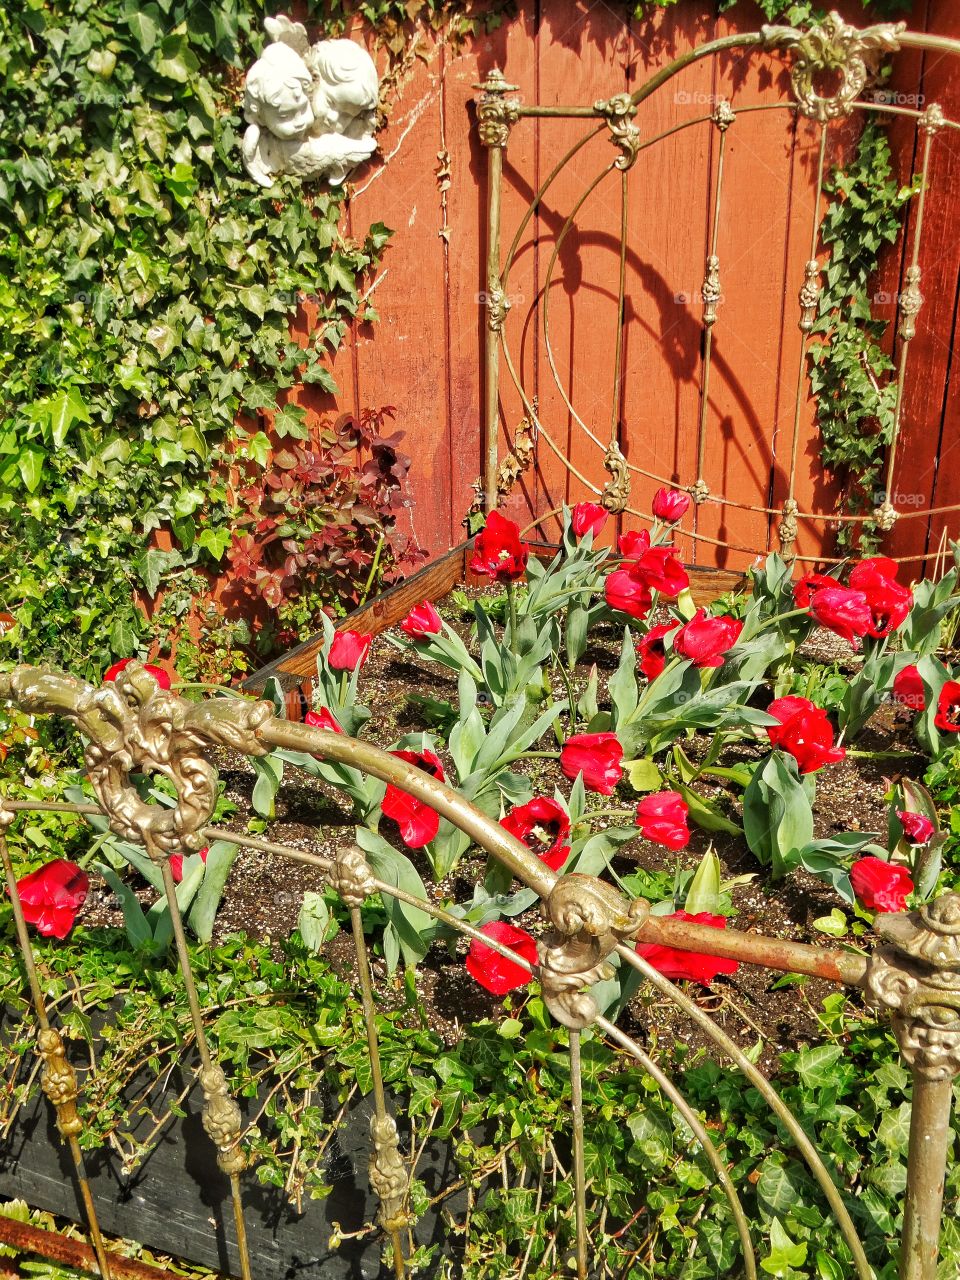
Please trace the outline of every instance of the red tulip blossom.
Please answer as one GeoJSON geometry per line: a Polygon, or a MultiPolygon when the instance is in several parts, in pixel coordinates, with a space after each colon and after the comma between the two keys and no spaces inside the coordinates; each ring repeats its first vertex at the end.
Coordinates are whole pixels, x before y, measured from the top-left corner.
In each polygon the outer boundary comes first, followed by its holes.
{"type": "Polygon", "coordinates": [[[65,938],[71,930],[88,893],[89,879],[85,871],[74,863],[64,859],[57,859],[18,880],[17,886],[24,916],[27,922],[35,925],[41,935],[65,938]]]}
{"type": "Polygon", "coordinates": [[[373,635],[346,629],[335,633],[327,658],[328,665],[332,670],[353,671],[365,663],[372,643],[373,635]]]}
{"type": "Polygon", "coordinates": [[[585,788],[606,795],[612,794],[622,775],[623,748],[615,733],[607,732],[577,734],[567,738],[563,745],[560,756],[560,767],[565,776],[573,782],[582,772],[585,788]]]}
{"type": "Polygon", "coordinates": [[[310,727],[314,727],[342,734],[343,730],[329,709],[322,707],[318,711],[310,710],[305,713],[303,723],[310,727]]]}
{"type": "Polygon", "coordinates": [[[440,616],[433,604],[425,600],[413,607],[405,618],[400,622],[400,628],[410,638],[415,640],[439,633],[442,629],[442,624],[440,616]]]}
{"type": "Polygon", "coordinates": [[[666,651],[663,638],[673,631],[681,624],[677,621],[664,624],[659,624],[651,628],[637,642],[636,647],[642,672],[651,681],[661,674],[666,664],[666,651]]]}
{"type": "Polygon", "coordinates": [[[509,814],[501,819],[501,825],[530,849],[551,869],[556,871],[560,869],[570,854],[570,820],[563,808],[553,799],[546,797],[537,797],[525,804],[514,807],[509,814]]]}
{"type": "Polygon", "coordinates": [[[913,604],[913,592],[896,581],[897,564],[886,557],[876,557],[864,561],[855,566],[849,576],[850,587],[864,593],[872,618],[872,624],[868,632],[873,638],[884,638],[905,621],[913,604]]]}
{"type": "Polygon", "coordinates": [[[866,908],[879,912],[900,912],[906,910],[906,899],[915,887],[906,868],[872,856],[858,859],[851,868],[850,877],[854,892],[866,908]]]}
{"type": "Polygon", "coordinates": [[[680,520],[689,508],[691,499],[686,493],[666,487],[662,487],[655,494],[652,507],[653,515],[658,519],[667,523],[674,523],[680,520]]]}
{"type": "Polygon", "coordinates": [[[803,577],[794,584],[793,591],[794,602],[797,608],[808,608],[813,595],[819,588],[835,588],[840,585],[836,579],[825,574],[814,573],[803,577]]]}
{"type": "Polygon", "coordinates": [[[926,816],[918,813],[897,810],[897,814],[909,843],[916,845],[922,845],[928,843],[934,834],[936,829],[933,822],[926,816]]]}
{"type": "Polygon", "coordinates": [[[630,560],[640,559],[651,547],[651,538],[648,530],[632,530],[621,535],[618,539],[618,550],[621,557],[630,560]]]}
{"type": "MultiPolygon", "coordinates": [[[[181,883],[183,878],[183,855],[179,854],[174,854],[169,857],[169,862],[173,878],[175,883],[181,883]]],[[[203,847],[198,853],[205,866],[209,851],[209,847],[203,847]]]]}
{"type": "Polygon", "coordinates": [[[604,583],[604,598],[609,608],[625,613],[634,618],[641,619],[645,618],[652,604],[652,596],[647,584],[636,572],[638,565],[632,562],[625,567],[613,571],[606,576],[604,583]]]}
{"type": "MultiPolygon", "coordinates": [[[[738,961],[692,952],[658,944],[637,944],[636,951],[664,976],[672,980],[688,980],[697,982],[704,986],[710,986],[718,974],[735,974],[740,966],[738,961]]],[[[682,910],[664,918],[681,920],[720,929],[727,927],[725,917],[705,912],[690,914],[682,910]]]]}
{"type": "Polygon", "coordinates": [[[687,824],[688,807],[679,792],[664,791],[646,796],[638,804],[636,822],[641,832],[647,839],[673,850],[683,849],[688,844],[691,834],[687,824]]]}
{"type": "MultiPolygon", "coordinates": [[[[154,678],[159,686],[165,690],[169,690],[171,686],[170,676],[160,667],[150,664],[144,664],[143,669],[154,678]]],[[[118,676],[134,659],[128,658],[118,661],[107,668],[103,675],[104,682],[114,682],[118,676]]]]}
{"type": "Polygon", "coordinates": [[[906,707],[918,711],[925,710],[925,692],[923,682],[917,667],[913,665],[908,665],[899,672],[893,681],[893,697],[897,702],[906,707]]]}
{"type": "Polygon", "coordinates": [[[571,526],[575,535],[579,538],[583,537],[589,530],[597,538],[607,521],[609,513],[605,508],[598,504],[591,502],[580,502],[573,507],[571,517],[571,526]]]}
{"type": "Polygon", "coordinates": [[[674,639],[674,651],[681,656],[689,659],[698,667],[719,668],[723,663],[723,656],[736,642],[743,628],[743,622],[728,616],[710,617],[702,607],[696,613],[693,619],[679,629],[674,639]]]}
{"type": "MultiPolygon", "coordinates": [[[[383,814],[397,822],[402,840],[409,848],[421,848],[437,836],[439,825],[439,815],[430,805],[391,783],[387,787],[381,807],[383,814]]],[[[396,750],[392,755],[417,767],[440,781],[445,780],[442,764],[436,755],[428,749],[418,753],[410,750],[396,750]]]]}
{"type": "Polygon", "coordinates": [[[476,537],[472,556],[469,566],[472,572],[480,576],[489,577],[501,583],[511,583],[521,578],[525,570],[529,552],[527,544],[521,542],[519,526],[493,510],[488,516],[485,526],[476,537]]]}
{"type": "Polygon", "coordinates": [[[658,591],[664,595],[673,598],[690,585],[687,573],[671,546],[656,546],[651,548],[629,566],[629,571],[638,578],[652,591],[658,591]]]}
{"type": "MultiPolygon", "coordinates": [[[[466,960],[466,968],[469,974],[490,993],[500,996],[529,983],[532,975],[529,970],[511,961],[477,939],[473,939],[466,960]]],[[[531,964],[536,964],[538,959],[536,943],[532,935],[506,921],[492,921],[482,926],[480,932],[492,940],[506,946],[531,964]]]]}
{"type": "Polygon", "coordinates": [[[937,711],[934,720],[935,728],[949,732],[960,732],[960,683],[954,680],[947,680],[941,688],[938,698],[937,711]]]}
{"type": "Polygon", "coordinates": [[[875,622],[865,594],[857,590],[836,586],[820,588],[812,593],[809,606],[810,613],[818,623],[845,639],[855,648],[859,647],[860,640],[871,631],[875,622]]]}
{"type": "Polygon", "coordinates": [[[794,757],[802,774],[815,772],[828,764],[838,763],[845,758],[845,748],[834,746],[834,730],[826,712],[804,697],[791,695],[774,700],[767,708],[768,713],[780,721],[780,725],[766,726],[771,745],[785,751],[794,757]]]}

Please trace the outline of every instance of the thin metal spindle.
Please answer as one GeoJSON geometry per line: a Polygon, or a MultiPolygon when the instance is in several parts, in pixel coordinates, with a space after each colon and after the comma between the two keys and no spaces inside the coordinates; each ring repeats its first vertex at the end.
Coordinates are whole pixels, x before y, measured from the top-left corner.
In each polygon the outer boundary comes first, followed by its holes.
{"type": "Polygon", "coordinates": [[[517,118],[518,100],[506,95],[517,87],[509,85],[498,68],[494,68],[482,84],[476,86],[481,92],[477,101],[478,129],[481,142],[488,150],[487,235],[486,258],[486,305],[488,314],[484,348],[484,371],[485,383],[483,483],[485,511],[496,510],[498,499],[499,360],[500,334],[509,304],[503,290],[501,276],[501,204],[503,155],[509,139],[510,128],[517,118]]]}
{"type": "Polygon", "coordinates": [[[817,256],[821,224],[820,210],[822,198],[828,124],[821,121],[817,176],[813,210],[810,253],[805,269],[804,283],[799,292],[801,343],[798,365],[787,496],[783,505],[779,528],[780,552],[783,557],[793,557],[797,534],[797,515],[799,508],[795,495],[795,488],[800,436],[801,418],[806,381],[809,338],[815,322],[820,293],[820,265],[817,256]]]}
{"type": "Polygon", "coordinates": [[[916,317],[924,301],[920,289],[921,273],[919,255],[933,139],[944,124],[943,112],[937,103],[931,103],[927,107],[918,121],[918,128],[924,135],[923,157],[912,242],[911,262],[904,275],[904,286],[898,297],[900,318],[897,332],[900,342],[892,435],[887,454],[883,497],[874,514],[880,529],[887,533],[896,522],[897,513],[890,498],[894,490],[894,471],[901,424],[907,361],[910,344],[916,333],[916,317]]]}
{"type": "Polygon", "coordinates": [[[338,850],[331,876],[332,881],[350,912],[371,1073],[374,1113],[371,1119],[371,1136],[373,1144],[369,1170],[370,1182],[380,1201],[378,1220],[391,1241],[395,1277],[400,1280],[406,1275],[406,1262],[401,1232],[411,1224],[407,1206],[409,1191],[409,1174],[399,1152],[399,1140],[396,1122],[387,1109],[379,1049],[372,981],[361,915],[361,905],[379,886],[361,849],[353,845],[338,850]]]}
{"type": "Polygon", "coordinates": [[[621,171],[621,204],[618,295],[613,390],[611,401],[611,414],[610,439],[611,443],[618,443],[618,433],[620,414],[623,346],[624,336],[625,296],[628,228],[628,173],[625,169],[621,171]]]}
{"type": "Polygon", "coordinates": [[[202,1114],[203,1127],[217,1148],[217,1164],[229,1178],[242,1280],[252,1280],[239,1175],[246,1165],[246,1159],[239,1143],[242,1121],[238,1105],[230,1094],[223,1070],[212,1056],[207,1040],[171,867],[168,857],[156,858],[156,851],[148,846],[148,851],[160,864],[164,890],[171,917],[172,930],[190,1015],[201,1063],[199,1077],[204,1099],[202,1114]]]}
{"type": "Polygon", "coordinates": [[[15,875],[4,832],[14,817],[14,811],[0,807],[0,852],[14,919],[16,934],[38,1025],[37,1051],[42,1062],[41,1087],[56,1112],[57,1126],[69,1149],[86,1220],[88,1238],[95,1255],[102,1280],[111,1280],[111,1271],[87,1177],[84,1160],[78,1139],[83,1126],[77,1110],[78,1086],[74,1069],[67,1059],[61,1037],[49,1021],[15,875]]]}
{"type": "Polygon", "coordinates": [[[588,1236],[586,1217],[586,1191],[581,1056],[580,1031],[572,1028],[569,1032],[569,1057],[571,1080],[571,1104],[573,1147],[573,1165],[575,1185],[576,1260],[578,1280],[587,1280],[587,1258],[588,1236]]]}
{"type": "Polygon", "coordinates": [[[706,432],[712,359],[713,327],[717,318],[717,308],[721,298],[718,247],[726,141],[727,131],[737,118],[728,101],[721,100],[711,118],[720,134],[717,167],[717,175],[713,202],[710,243],[701,295],[704,310],[702,320],[704,330],[697,451],[697,477],[691,493],[698,504],[706,500],[709,490],[704,475],[706,432]]]}

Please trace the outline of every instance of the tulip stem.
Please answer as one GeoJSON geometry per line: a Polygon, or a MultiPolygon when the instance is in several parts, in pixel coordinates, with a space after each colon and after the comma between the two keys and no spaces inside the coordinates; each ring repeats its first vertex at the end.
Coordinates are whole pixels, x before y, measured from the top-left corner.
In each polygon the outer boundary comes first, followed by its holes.
{"type": "Polygon", "coordinates": [[[868,759],[904,759],[921,757],[924,753],[918,750],[891,750],[873,751],[849,748],[845,748],[847,756],[868,759]]]}
{"type": "Polygon", "coordinates": [[[514,581],[510,581],[506,584],[509,612],[510,630],[509,645],[510,651],[515,658],[519,657],[518,632],[516,589],[514,581]]]}
{"type": "Polygon", "coordinates": [[[558,751],[527,751],[511,756],[511,760],[526,759],[559,759],[561,753],[558,751]]]}
{"type": "Polygon", "coordinates": [[[342,709],[346,704],[346,700],[349,682],[349,672],[344,669],[341,673],[339,696],[339,705],[342,709]]]}
{"type": "Polygon", "coordinates": [[[607,818],[628,816],[635,817],[635,809],[625,808],[613,808],[591,811],[587,811],[582,814],[582,820],[606,819],[607,818]]]}

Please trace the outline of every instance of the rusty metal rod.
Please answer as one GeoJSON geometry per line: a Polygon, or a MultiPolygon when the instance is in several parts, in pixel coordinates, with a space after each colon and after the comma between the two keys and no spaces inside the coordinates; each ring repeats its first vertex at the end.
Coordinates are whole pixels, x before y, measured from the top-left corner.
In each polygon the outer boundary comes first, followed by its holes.
{"type": "Polygon", "coordinates": [[[914,1069],[908,1169],[899,1272],[900,1280],[936,1280],[947,1155],[954,1136],[950,1123],[954,1080],[930,1080],[914,1069]]]}
{"type": "MultiPolygon", "coordinates": [[[[0,1215],[0,1244],[97,1275],[98,1271],[95,1251],[86,1243],[54,1231],[43,1229],[0,1215]]],[[[173,1280],[183,1274],[163,1267],[123,1257],[111,1251],[108,1255],[112,1275],[119,1280],[173,1280]]]]}

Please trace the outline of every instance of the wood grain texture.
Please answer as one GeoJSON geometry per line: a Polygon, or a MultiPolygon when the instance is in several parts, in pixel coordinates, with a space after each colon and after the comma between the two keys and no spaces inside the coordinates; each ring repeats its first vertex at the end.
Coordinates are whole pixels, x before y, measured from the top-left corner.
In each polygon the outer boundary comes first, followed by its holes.
{"type": "MultiPolygon", "coordinates": [[[[757,29],[764,18],[756,5],[744,4],[718,19],[713,4],[688,2],[627,23],[606,5],[586,6],[576,0],[522,1],[514,18],[455,47],[424,30],[399,79],[377,159],[357,175],[344,229],[358,238],[378,219],[395,230],[371,299],[383,318],[377,326],[359,326],[335,362],[340,396],[294,395],[314,412],[394,405],[410,456],[409,507],[398,525],[435,559],[459,543],[481,465],[486,153],[475,132],[475,84],[499,65],[527,104],[586,104],[639,85],[681,53],[718,35],[757,29]]],[[[817,130],[783,112],[741,113],[728,137],[719,243],[723,297],[714,335],[705,474],[711,488],[749,506],[779,506],[786,496],[799,349],[797,294],[809,248],[817,130]]],[[[642,152],[628,179],[630,204],[623,370],[617,412],[620,447],[634,464],[688,485],[695,478],[702,335],[700,298],[717,166],[718,134],[709,124],[681,132],[642,152]]],[[[960,501],[956,376],[950,361],[960,269],[960,137],[945,132],[937,137],[922,254],[924,305],[910,354],[896,488],[905,508],[960,501]]],[[[558,376],[576,409],[603,441],[610,431],[619,210],[616,174],[591,198],[564,247],[548,294],[558,376]]],[[[583,150],[553,187],[522,239],[507,290],[513,303],[505,331],[528,397],[537,396],[544,424],[583,473],[598,487],[605,482],[600,449],[577,428],[550,375],[542,332],[545,273],[556,239],[573,202],[614,153],[604,134],[583,150]]],[[[728,97],[737,108],[787,100],[790,88],[783,61],[759,53],[696,62],[641,106],[637,119],[644,140],[728,97]]],[[[581,120],[521,119],[512,130],[504,167],[503,242],[505,251],[531,197],[566,147],[590,126],[581,120]]],[[[697,513],[697,532],[751,548],[743,554],[677,535],[684,560],[740,570],[776,541],[777,517],[709,504],[697,513]]],[[[541,441],[535,462],[506,499],[505,512],[521,522],[588,495],[541,441]]],[[[893,90],[960,114],[960,68],[951,57],[906,51],[894,59],[893,90]]],[[[796,492],[802,508],[835,509],[837,481],[822,470],[814,404],[803,391],[796,492]]],[[[953,517],[903,520],[887,542],[892,554],[912,555],[960,528],[953,517]]],[[[948,0],[919,0],[911,15],[912,26],[942,35],[960,35],[960,13],[948,0]]],[[[877,284],[877,313],[893,320],[908,234],[885,259],[877,284]]],[[[890,130],[899,177],[906,181],[917,166],[913,122],[896,119],[890,130]]],[[[507,453],[524,410],[503,365],[500,451],[507,453]]],[[[827,167],[851,154],[859,117],[831,127],[827,167]]],[[[812,556],[830,544],[830,529],[800,522],[799,551],[812,556]]],[[[635,475],[630,505],[646,510],[657,484],[635,475]]],[[[863,24],[860,0],[841,0],[842,16],[863,24]]],[[[317,319],[308,302],[296,328],[305,339],[317,319]]],[[[555,538],[557,522],[548,519],[539,533],[555,538]]]]}
{"type": "MultiPolygon", "coordinates": [[[[454,548],[407,580],[389,589],[372,601],[351,613],[337,624],[337,629],[351,629],[375,636],[399,623],[415,605],[425,600],[436,603],[458,585],[481,586],[488,582],[469,572],[471,540],[454,548]]],[[[309,696],[309,681],[315,672],[317,655],[323,643],[323,635],[315,635],[248,677],[241,686],[247,693],[260,693],[270,677],[279,680],[283,688],[292,692],[302,687],[309,696]]],[[[748,586],[743,573],[712,568],[689,567],[690,589],[696,604],[705,606],[724,593],[748,586]]],[[[543,560],[551,560],[558,549],[554,546],[533,543],[530,552],[543,560]]],[[[301,718],[297,698],[288,699],[288,717],[296,719],[301,718]]]]}

